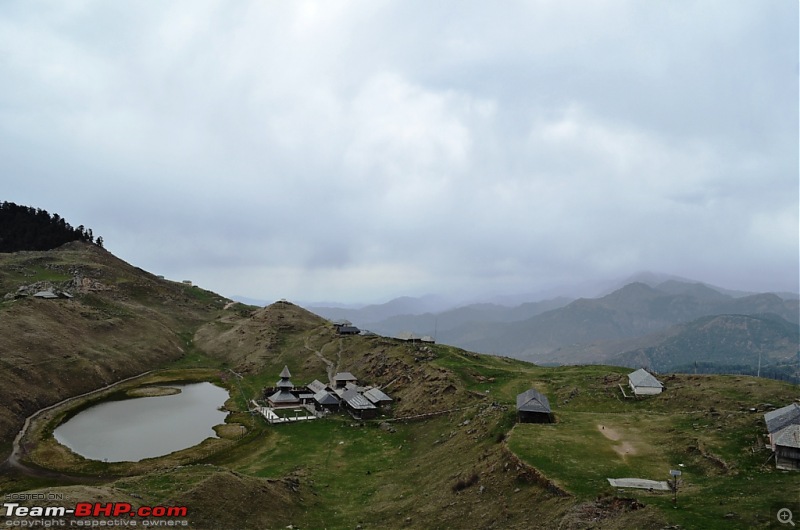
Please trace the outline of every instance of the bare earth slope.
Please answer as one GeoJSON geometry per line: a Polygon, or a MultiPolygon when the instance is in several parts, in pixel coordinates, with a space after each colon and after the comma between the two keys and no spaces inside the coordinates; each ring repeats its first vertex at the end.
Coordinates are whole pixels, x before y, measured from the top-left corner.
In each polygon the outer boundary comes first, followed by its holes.
{"type": "Polygon", "coordinates": [[[71,243],[52,251],[0,254],[0,378],[3,382],[0,389],[0,439],[7,443],[27,416],[40,408],[120,379],[158,367],[183,355],[187,340],[200,323],[213,317],[222,307],[221,297],[197,288],[164,280],[126,263],[101,248],[86,243],[71,243]],[[45,289],[62,290],[71,294],[72,298],[43,299],[21,293],[33,293],[45,289]]]}

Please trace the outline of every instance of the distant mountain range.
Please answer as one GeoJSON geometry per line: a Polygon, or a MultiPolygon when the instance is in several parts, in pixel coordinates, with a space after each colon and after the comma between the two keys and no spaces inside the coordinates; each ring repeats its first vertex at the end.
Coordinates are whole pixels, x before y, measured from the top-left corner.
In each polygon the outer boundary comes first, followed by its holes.
{"type": "Polygon", "coordinates": [[[768,293],[754,294],[728,290],[674,277],[663,282],[664,275],[639,275],[640,279],[651,282],[635,281],[599,297],[573,300],[563,297],[521,304],[512,307],[489,303],[473,304],[437,312],[419,312],[417,299],[405,298],[357,309],[309,306],[309,310],[329,319],[347,319],[363,329],[392,337],[404,331],[435,337],[437,342],[458,346],[471,351],[509,356],[543,364],[576,364],[607,363],[634,367],[645,366],[658,371],[693,370],[697,371],[757,373],[760,361],[762,372],[769,374],[776,369],[789,378],[796,377],[800,311],[797,296],[768,293]]]}

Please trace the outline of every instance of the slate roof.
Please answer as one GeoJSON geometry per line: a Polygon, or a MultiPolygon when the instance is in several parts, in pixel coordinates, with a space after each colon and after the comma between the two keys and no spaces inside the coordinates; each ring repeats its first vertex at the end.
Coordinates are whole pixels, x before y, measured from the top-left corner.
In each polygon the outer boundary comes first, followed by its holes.
{"type": "Polygon", "coordinates": [[[342,400],[346,402],[351,408],[358,410],[367,410],[376,408],[370,401],[356,391],[354,390],[347,390],[342,395],[342,400]]]}
{"type": "Polygon", "coordinates": [[[791,447],[800,449],[800,425],[790,425],[775,433],[773,445],[778,446],[791,447]]]}
{"type": "Polygon", "coordinates": [[[321,405],[336,405],[340,402],[335,396],[326,390],[322,390],[314,395],[314,400],[321,405]]]}
{"type": "Polygon", "coordinates": [[[286,365],[280,374],[280,380],[276,384],[277,387],[281,389],[289,389],[293,388],[293,385],[289,379],[291,375],[286,365]]]}
{"type": "Polygon", "coordinates": [[[267,399],[271,402],[275,404],[288,403],[299,403],[298,398],[289,392],[284,390],[278,390],[267,399]]]}
{"type": "Polygon", "coordinates": [[[800,425],[800,406],[796,402],[776,410],[765,413],[764,416],[768,432],[771,434],[781,430],[790,425],[800,425]]]}
{"type": "Polygon", "coordinates": [[[388,395],[384,393],[380,390],[376,388],[371,388],[367,390],[363,394],[371,403],[376,404],[382,402],[391,402],[392,400],[388,395]]]}
{"type": "Polygon", "coordinates": [[[345,385],[345,389],[348,390],[354,390],[360,393],[363,393],[364,389],[364,387],[360,386],[355,383],[351,382],[347,382],[345,385]]]}
{"type": "Polygon", "coordinates": [[[551,409],[547,397],[534,389],[530,389],[517,396],[517,410],[524,412],[533,412],[551,414],[551,409]]]}
{"type": "Polygon", "coordinates": [[[631,384],[636,387],[640,387],[663,388],[663,384],[643,368],[631,373],[628,377],[631,384]]]}
{"type": "Polygon", "coordinates": [[[58,298],[58,295],[53,292],[54,291],[48,290],[44,290],[36,293],[32,296],[39,298],[49,299],[53,299],[58,298]]]}
{"type": "Polygon", "coordinates": [[[316,394],[327,389],[327,385],[323,383],[318,380],[315,380],[310,383],[307,386],[308,389],[316,394]]]}
{"type": "Polygon", "coordinates": [[[340,373],[336,373],[334,377],[334,381],[357,381],[357,379],[352,373],[348,372],[338,372],[340,373]]]}

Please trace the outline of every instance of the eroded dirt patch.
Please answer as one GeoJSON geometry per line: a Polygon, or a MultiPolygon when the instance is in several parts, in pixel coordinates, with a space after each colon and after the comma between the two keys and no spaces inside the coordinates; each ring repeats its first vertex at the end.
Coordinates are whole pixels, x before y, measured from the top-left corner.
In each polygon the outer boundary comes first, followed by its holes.
{"type": "MultiPolygon", "coordinates": [[[[612,445],[613,450],[624,459],[626,456],[638,454],[636,448],[628,441],[622,441],[621,443],[612,445]]],[[[615,429],[603,424],[598,424],[597,427],[600,432],[608,439],[615,442],[620,441],[622,437],[621,433],[615,429]]]]}

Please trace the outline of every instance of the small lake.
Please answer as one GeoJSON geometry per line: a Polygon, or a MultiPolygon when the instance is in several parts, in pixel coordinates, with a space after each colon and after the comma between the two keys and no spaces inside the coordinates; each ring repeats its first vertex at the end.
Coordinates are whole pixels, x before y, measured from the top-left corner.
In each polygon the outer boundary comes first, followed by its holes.
{"type": "Polygon", "coordinates": [[[218,437],[211,427],[223,423],[227,413],[217,409],[230,397],[226,390],[207,382],[184,385],[163,385],[181,389],[180,393],[171,395],[139,398],[105,402],[82,411],[55,429],[54,434],[57,441],[88,459],[112,462],[135,461],[164,455],[196,445],[209,437],[218,437]]]}

